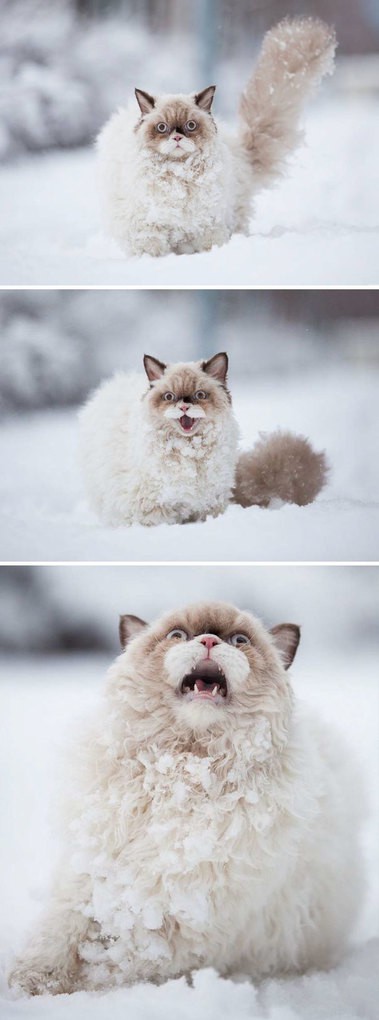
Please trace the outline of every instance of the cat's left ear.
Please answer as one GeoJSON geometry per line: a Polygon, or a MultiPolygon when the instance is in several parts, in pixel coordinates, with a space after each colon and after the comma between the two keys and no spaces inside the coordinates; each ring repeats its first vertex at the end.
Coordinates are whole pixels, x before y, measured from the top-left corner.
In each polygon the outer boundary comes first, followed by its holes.
{"type": "Polygon", "coordinates": [[[202,370],[223,384],[225,384],[228,368],[228,356],[225,352],[214,355],[210,360],[202,363],[202,370]]]}
{"type": "Polygon", "coordinates": [[[148,624],[137,616],[127,614],[129,615],[121,615],[119,621],[119,635],[122,648],[125,648],[130,641],[139,634],[142,630],[148,626],[148,624]]]}
{"type": "Polygon", "coordinates": [[[283,665],[286,671],[293,662],[300,640],[300,630],[299,626],[292,624],[283,624],[273,627],[269,632],[273,638],[276,647],[280,654],[283,665]]]}
{"type": "Polygon", "coordinates": [[[161,378],[165,371],[166,371],[167,365],[152,357],[145,354],[143,360],[145,370],[148,378],[150,382],[156,381],[157,379],[161,378]]]}
{"type": "Polygon", "coordinates": [[[135,91],[135,95],[142,114],[145,115],[151,113],[155,106],[155,98],[146,92],[136,88],[135,91]]]}
{"type": "Polygon", "coordinates": [[[210,113],[216,89],[217,86],[213,85],[208,87],[194,96],[195,103],[200,107],[198,108],[210,113]]]}

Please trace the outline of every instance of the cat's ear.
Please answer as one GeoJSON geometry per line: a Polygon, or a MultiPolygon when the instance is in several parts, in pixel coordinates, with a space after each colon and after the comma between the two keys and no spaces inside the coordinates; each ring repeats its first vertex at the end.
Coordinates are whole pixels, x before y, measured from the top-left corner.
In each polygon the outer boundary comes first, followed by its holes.
{"type": "Polygon", "coordinates": [[[299,626],[292,624],[283,624],[273,627],[269,632],[274,639],[275,645],[280,654],[283,666],[287,670],[293,662],[300,640],[300,630],[299,626]]]}
{"type": "Polygon", "coordinates": [[[216,85],[213,85],[208,87],[194,96],[194,100],[196,104],[201,109],[210,113],[216,89],[216,85]]]}
{"type": "Polygon", "coordinates": [[[136,88],[135,90],[135,94],[138,104],[143,115],[151,113],[155,106],[155,98],[146,92],[136,88]]]}
{"type": "Polygon", "coordinates": [[[164,363],[160,362],[159,360],[145,354],[143,360],[145,370],[148,378],[150,382],[154,381],[162,377],[167,367],[164,363]]]}
{"type": "Polygon", "coordinates": [[[119,622],[119,634],[121,647],[125,648],[129,642],[141,632],[148,624],[138,617],[131,615],[121,615],[119,622]]]}
{"type": "Polygon", "coordinates": [[[202,367],[203,371],[223,384],[225,384],[228,368],[228,356],[225,352],[214,355],[210,360],[203,362],[202,367]]]}

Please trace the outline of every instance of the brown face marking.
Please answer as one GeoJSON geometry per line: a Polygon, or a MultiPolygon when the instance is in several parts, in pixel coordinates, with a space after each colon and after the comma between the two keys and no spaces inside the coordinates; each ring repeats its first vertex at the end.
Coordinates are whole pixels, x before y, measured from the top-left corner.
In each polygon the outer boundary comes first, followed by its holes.
{"type": "Polygon", "coordinates": [[[173,97],[169,99],[156,97],[154,108],[143,113],[136,127],[146,145],[155,148],[159,151],[159,143],[170,138],[172,134],[176,132],[193,141],[195,146],[201,148],[214,137],[217,132],[216,125],[211,114],[196,104],[195,98],[189,97],[188,101],[173,97]],[[158,132],[157,128],[160,123],[167,125],[167,131],[163,133],[158,132]],[[189,130],[188,125],[191,121],[197,125],[193,131],[189,130]]]}
{"type": "Polygon", "coordinates": [[[158,411],[167,409],[167,403],[163,399],[166,392],[175,394],[176,402],[181,402],[199,404],[204,410],[206,414],[211,410],[221,413],[231,402],[230,394],[225,387],[211,376],[204,372],[200,366],[194,368],[185,366],[181,367],[169,366],[163,374],[152,386],[148,396],[151,407],[158,411]],[[206,399],[196,399],[195,394],[199,391],[206,392],[206,399]]]}

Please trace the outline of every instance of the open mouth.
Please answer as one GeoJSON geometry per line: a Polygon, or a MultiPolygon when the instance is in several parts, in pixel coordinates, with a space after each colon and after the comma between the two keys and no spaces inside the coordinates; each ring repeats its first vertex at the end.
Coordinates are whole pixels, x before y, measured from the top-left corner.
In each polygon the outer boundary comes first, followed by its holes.
{"type": "Polygon", "coordinates": [[[191,432],[195,424],[200,419],[192,418],[185,414],[178,419],[181,426],[184,432],[191,432]]]}
{"type": "Polygon", "coordinates": [[[223,672],[216,662],[210,659],[205,659],[195,666],[190,673],[185,675],[180,686],[180,693],[186,697],[186,700],[209,700],[215,704],[218,704],[227,697],[228,691],[226,678],[223,672]]]}

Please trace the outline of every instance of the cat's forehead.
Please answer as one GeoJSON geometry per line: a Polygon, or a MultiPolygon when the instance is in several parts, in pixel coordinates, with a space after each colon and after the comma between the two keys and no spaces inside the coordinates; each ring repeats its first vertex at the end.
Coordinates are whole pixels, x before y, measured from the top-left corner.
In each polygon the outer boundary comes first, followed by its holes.
{"type": "Polygon", "coordinates": [[[207,633],[213,633],[220,636],[230,634],[233,630],[241,628],[253,633],[259,624],[251,614],[241,611],[226,603],[198,603],[186,607],[177,612],[173,611],[156,624],[158,628],[168,629],[181,625],[187,630],[189,634],[194,636],[207,633]]]}
{"type": "Polygon", "coordinates": [[[153,112],[155,114],[163,117],[166,122],[173,125],[180,124],[188,120],[190,114],[195,114],[200,115],[200,111],[195,102],[194,96],[187,95],[165,95],[157,98],[153,112]]]}
{"type": "Polygon", "coordinates": [[[210,380],[203,371],[200,365],[192,364],[194,365],[177,365],[167,368],[161,381],[162,385],[169,384],[173,391],[179,395],[192,392],[198,387],[200,383],[204,384],[204,380],[210,380]]]}

